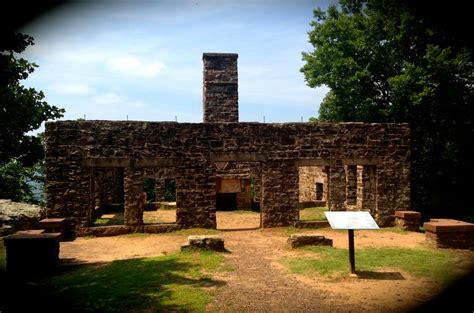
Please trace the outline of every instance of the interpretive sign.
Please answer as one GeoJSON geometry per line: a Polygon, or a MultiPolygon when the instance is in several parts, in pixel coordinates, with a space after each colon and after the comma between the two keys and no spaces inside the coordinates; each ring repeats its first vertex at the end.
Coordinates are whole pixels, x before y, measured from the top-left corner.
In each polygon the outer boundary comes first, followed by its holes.
{"type": "Polygon", "coordinates": [[[379,227],[375,221],[372,217],[369,212],[363,211],[354,212],[340,211],[335,211],[331,212],[324,212],[326,217],[329,222],[332,229],[342,229],[347,230],[351,229],[356,230],[362,230],[379,229],[379,227]]]}
{"type": "Polygon", "coordinates": [[[349,255],[350,269],[351,275],[356,276],[355,265],[354,231],[355,230],[368,230],[379,229],[379,227],[369,212],[363,211],[352,212],[342,211],[334,211],[332,212],[324,212],[325,216],[329,222],[332,229],[343,230],[348,230],[349,255]]]}

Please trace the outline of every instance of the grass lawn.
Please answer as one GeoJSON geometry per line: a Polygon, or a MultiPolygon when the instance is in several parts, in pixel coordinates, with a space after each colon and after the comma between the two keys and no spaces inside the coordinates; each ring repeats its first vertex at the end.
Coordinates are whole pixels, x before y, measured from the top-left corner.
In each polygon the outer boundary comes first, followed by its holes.
{"type": "MultiPolygon", "coordinates": [[[[453,268],[455,264],[455,255],[454,251],[417,248],[418,249],[400,248],[372,248],[368,249],[357,249],[355,253],[356,261],[356,271],[363,274],[368,277],[381,275],[376,271],[381,268],[399,269],[415,276],[422,277],[438,281],[442,284],[446,284],[458,277],[459,273],[454,272],[453,268]]],[[[325,276],[330,281],[336,281],[347,276],[349,270],[348,249],[338,249],[330,247],[307,247],[300,249],[301,256],[293,257],[286,257],[279,260],[290,272],[307,276],[313,276],[317,274],[325,276]]]]}
{"type": "Polygon", "coordinates": [[[111,213],[110,214],[106,214],[102,215],[102,217],[96,219],[94,223],[95,226],[105,226],[118,225],[122,225],[124,224],[124,220],[123,213],[119,213],[115,214],[111,213]]]}
{"type": "MultiPolygon", "coordinates": [[[[83,312],[139,312],[184,311],[201,312],[205,311],[205,307],[212,299],[212,287],[222,283],[211,278],[212,274],[218,272],[229,271],[229,267],[224,262],[224,256],[218,253],[206,252],[184,252],[159,257],[123,260],[102,264],[80,266],[73,269],[61,269],[65,272],[56,274],[46,279],[36,279],[28,284],[36,287],[31,293],[41,293],[41,303],[58,303],[68,311],[83,312]]],[[[15,294],[16,290],[11,290],[11,294],[15,294]]]]}
{"type": "MultiPolygon", "coordinates": [[[[94,223],[94,226],[105,226],[120,225],[124,225],[124,216],[122,212],[118,213],[113,213],[103,214],[102,217],[96,219],[94,223]]],[[[144,224],[152,224],[163,223],[165,222],[158,217],[154,216],[153,212],[146,211],[144,214],[144,218],[143,220],[144,224]]]]}
{"type": "Polygon", "coordinates": [[[324,212],[330,210],[326,207],[310,207],[312,208],[307,208],[300,210],[300,220],[317,221],[319,221],[326,220],[326,216],[325,218],[324,212]]]}

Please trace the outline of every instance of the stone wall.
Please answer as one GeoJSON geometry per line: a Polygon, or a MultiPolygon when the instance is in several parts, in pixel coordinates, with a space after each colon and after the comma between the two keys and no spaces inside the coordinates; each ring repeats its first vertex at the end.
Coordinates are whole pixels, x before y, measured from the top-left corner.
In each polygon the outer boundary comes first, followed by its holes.
{"type": "Polygon", "coordinates": [[[306,166],[298,168],[299,176],[299,203],[309,203],[319,201],[326,201],[327,193],[327,175],[324,167],[312,166],[306,166]],[[317,192],[317,183],[322,184],[322,192],[317,192]]]}
{"type": "Polygon", "coordinates": [[[177,206],[177,223],[183,227],[198,227],[215,228],[216,179],[219,174],[215,162],[230,162],[258,164],[260,183],[261,205],[263,227],[290,225],[298,219],[299,186],[298,169],[305,166],[326,166],[328,170],[328,186],[327,201],[331,210],[346,210],[346,166],[356,166],[358,173],[357,202],[369,201],[374,216],[381,226],[392,224],[394,210],[410,210],[410,132],[408,124],[318,123],[262,124],[258,123],[203,123],[199,124],[164,122],[104,121],[60,121],[46,123],[46,146],[47,208],[49,217],[76,217],[82,226],[90,223],[95,201],[95,182],[100,171],[118,169],[124,172],[124,190],[126,225],[138,225],[142,224],[140,201],[143,190],[143,178],[148,172],[170,167],[176,178],[177,206]]]}
{"type": "Polygon", "coordinates": [[[203,75],[203,102],[204,122],[238,122],[238,85],[237,62],[238,55],[229,53],[203,53],[204,70],[203,75]]]}

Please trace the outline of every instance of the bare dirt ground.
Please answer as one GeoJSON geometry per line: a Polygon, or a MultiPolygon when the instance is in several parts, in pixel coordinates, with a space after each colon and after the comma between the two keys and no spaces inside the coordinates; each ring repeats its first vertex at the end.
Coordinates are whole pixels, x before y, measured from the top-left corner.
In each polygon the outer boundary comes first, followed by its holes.
{"type": "MultiPolygon", "coordinates": [[[[290,256],[296,253],[288,248],[286,228],[275,228],[239,231],[224,231],[220,234],[224,237],[226,248],[231,252],[225,256],[235,271],[216,277],[227,284],[214,290],[215,296],[214,301],[206,308],[212,312],[377,312],[403,312],[417,304],[423,303],[441,291],[439,283],[431,280],[416,278],[398,269],[380,269],[378,277],[347,278],[337,282],[330,282],[317,276],[309,278],[289,273],[276,261],[285,256],[290,256]]],[[[99,238],[79,238],[73,242],[65,242],[61,244],[61,258],[90,263],[142,257],[158,256],[179,251],[180,247],[188,239],[186,234],[163,234],[161,235],[135,235],[99,238]]],[[[424,246],[424,233],[408,233],[404,234],[383,230],[377,231],[355,231],[356,249],[362,247],[380,247],[391,246],[412,248],[424,246]]],[[[218,212],[217,219],[222,228],[244,228],[258,227],[260,215],[253,213],[218,212]]],[[[336,248],[347,248],[348,244],[347,232],[342,231],[334,231],[328,228],[319,230],[298,230],[298,232],[310,232],[322,234],[332,239],[336,248]]],[[[467,267],[474,258],[474,252],[461,252],[460,267],[467,267]]],[[[165,210],[160,212],[171,219],[174,211],[165,210]]]]}

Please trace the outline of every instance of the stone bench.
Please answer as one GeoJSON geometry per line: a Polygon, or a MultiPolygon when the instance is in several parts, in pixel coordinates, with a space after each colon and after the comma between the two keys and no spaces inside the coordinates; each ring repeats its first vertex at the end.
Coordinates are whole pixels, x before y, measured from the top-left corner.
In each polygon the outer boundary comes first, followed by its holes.
{"type": "Polygon", "coordinates": [[[181,251],[185,251],[191,249],[209,250],[221,252],[225,252],[226,250],[224,246],[224,240],[221,236],[203,235],[198,236],[188,236],[188,244],[181,246],[181,251]]]}
{"type": "Polygon", "coordinates": [[[46,218],[39,221],[39,228],[44,229],[44,233],[61,233],[61,241],[71,241],[75,240],[76,236],[76,224],[77,222],[75,218],[46,218]]]}
{"type": "Polygon", "coordinates": [[[289,237],[287,241],[289,245],[290,245],[292,249],[304,246],[312,245],[313,246],[333,246],[333,242],[332,239],[326,238],[323,235],[319,234],[294,234],[289,237]]]}
{"type": "Polygon", "coordinates": [[[474,224],[462,221],[451,219],[430,219],[430,221],[424,223],[425,233],[425,239],[428,244],[437,248],[467,249],[474,250],[474,224]]]}
{"type": "Polygon", "coordinates": [[[412,211],[395,211],[395,226],[407,231],[419,231],[420,222],[421,214],[420,212],[412,211]]]}
{"type": "Polygon", "coordinates": [[[45,270],[55,266],[59,261],[60,243],[61,233],[46,233],[41,230],[28,230],[26,231],[21,231],[3,238],[6,249],[7,257],[7,270],[12,272],[25,273],[45,270]]]}
{"type": "Polygon", "coordinates": [[[45,233],[64,233],[66,225],[66,219],[64,218],[46,218],[39,221],[39,227],[44,230],[45,233]]]}

